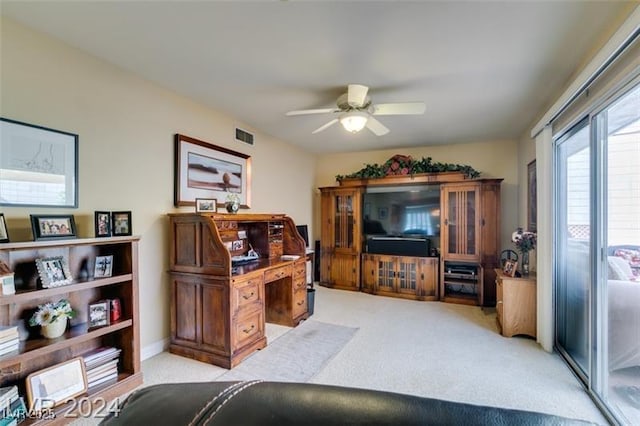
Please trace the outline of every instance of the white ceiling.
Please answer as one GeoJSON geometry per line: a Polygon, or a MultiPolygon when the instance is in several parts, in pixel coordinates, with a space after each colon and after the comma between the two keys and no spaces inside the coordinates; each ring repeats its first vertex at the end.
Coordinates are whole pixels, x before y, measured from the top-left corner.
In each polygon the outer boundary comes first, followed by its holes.
{"type": "Polygon", "coordinates": [[[476,141],[519,138],[560,93],[572,75],[638,3],[632,2],[543,1],[387,2],[268,1],[236,2],[189,1],[17,2],[2,0],[2,14],[219,110],[257,130],[316,153],[343,152],[476,141]],[[392,131],[378,138],[366,129],[353,136],[337,125],[313,136],[311,132],[334,117],[327,115],[285,117],[285,112],[296,109],[329,108],[350,82],[368,85],[373,103],[424,101],[428,107],[424,116],[383,116],[378,119],[392,131]]]}

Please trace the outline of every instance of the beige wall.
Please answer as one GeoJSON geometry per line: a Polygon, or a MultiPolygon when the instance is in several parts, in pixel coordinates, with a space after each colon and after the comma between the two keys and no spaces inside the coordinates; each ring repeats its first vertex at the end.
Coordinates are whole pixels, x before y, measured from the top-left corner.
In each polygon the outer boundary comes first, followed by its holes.
{"type": "MultiPolygon", "coordinates": [[[[513,248],[510,239],[511,234],[519,224],[518,182],[518,145],[517,141],[506,140],[441,146],[430,146],[399,149],[337,154],[319,156],[317,161],[316,182],[317,187],[338,185],[335,181],[335,175],[340,174],[345,175],[359,170],[366,164],[383,163],[395,154],[410,155],[415,158],[431,157],[434,162],[440,162],[462,164],[468,165],[481,172],[481,177],[504,178],[501,188],[501,233],[502,249],[513,248]]],[[[315,205],[319,206],[319,194],[316,191],[315,205]]],[[[319,213],[319,207],[313,210],[319,213]]],[[[319,219],[316,215],[316,225],[319,219]]],[[[319,225],[313,228],[319,230],[319,225]]],[[[317,233],[314,238],[319,239],[317,233]]]]}
{"type": "Polygon", "coordinates": [[[273,139],[226,115],[203,106],[59,42],[6,19],[2,19],[1,35],[0,116],[7,118],[79,134],[79,209],[21,208],[0,207],[6,217],[12,241],[31,240],[29,213],[75,214],[80,237],[93,237],[93,211],[98,210],[132,210],[133,233],[140,236],[140,284],[141,342],[143,347],[157,344],[169,336],[168,238],[166,213],[178,210],[173,207],[173,134],[181,133],[251,155],[253,163],[253,196],[251,212],[276,212],[289,214],[297,223],[311,223],[315,162],[313,156],[297,148],[273,139]],[[252,146],[233,140],[235,125],[256,133],[256,144],[252,146]]]}

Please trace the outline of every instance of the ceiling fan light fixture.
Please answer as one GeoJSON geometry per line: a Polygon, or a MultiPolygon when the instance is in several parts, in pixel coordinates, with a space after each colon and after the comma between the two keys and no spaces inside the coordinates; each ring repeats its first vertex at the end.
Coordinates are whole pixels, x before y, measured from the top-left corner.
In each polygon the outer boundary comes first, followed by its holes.
{"type": "Polygon", "coordinates": [[[344,128],[346,130],[352,133],[356,133],[360,131],[364,128],[366,124],[369,116],[365,113],[360,111],[350,111],[340,116],[340,122],[344,128]]]}

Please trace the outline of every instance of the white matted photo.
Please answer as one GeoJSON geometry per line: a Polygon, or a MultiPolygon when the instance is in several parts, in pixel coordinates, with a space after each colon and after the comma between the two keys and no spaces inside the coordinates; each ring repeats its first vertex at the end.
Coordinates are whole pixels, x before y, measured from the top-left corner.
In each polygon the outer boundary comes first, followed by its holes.
{"type": "Polygon", "coordinates": [[[89,328],[100,327],[105,326],[110,324],[110,302],[107,300],[102,300],[97,302],[89,304],[89,328]]]}
{"type": "Polygon", "coordinates": [[[94,278],[99,278],[110,277],[112,276],[113,260],[113,255],[109,255],[105,256],[97,256],[96,258],[94,274],[94,278]]]}
{"type": "Polygon", "coordinates": [[[87,392],[87,380],[82,357],[78,357],[53,366],[33,373],[28,376],[26,380],[27,393],[30,409],[34,411],[40,411],[48,408],[52,408],[63,403],[69,399],[87,392]]]}
{"type": "Polygon", "coordinates": [[[217,199],[200,198],[196,198],[195,202],[196,204],[196,212],[209,213],[215,213],[217,206],[217,199]]]}

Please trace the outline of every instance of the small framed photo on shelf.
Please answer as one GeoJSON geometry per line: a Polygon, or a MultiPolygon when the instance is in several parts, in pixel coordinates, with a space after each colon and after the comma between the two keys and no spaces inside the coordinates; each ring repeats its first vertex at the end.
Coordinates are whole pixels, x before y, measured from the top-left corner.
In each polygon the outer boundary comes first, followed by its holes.
{"type": "Polygon", "coordinates": [[[73,280],[67,263],[62,256],[55,256],[57,257],[40,258],[35,260],[37,269],[41,282],[42,288],[47,288],[58,287],[70,284],[73,280]]]}
{"type": "Polygon", "coordinates": [[[89,328],[92,328],[106,326],[110,324],[110,300],[101,300],[100,301],[89,304],[89,328]]]}
{"type": "Polygon", "coordinates": [[[0,213],[0,243],[5,243],[9,242],[9,237],[6,223],[5,218],[3,213],[0,213]]]}
{"type": "Polygon", "coordinates": [[[107,211],[95,211],[95,237],[111,237],[111,213],[107,211]]]}
{"type": "Polygon", "coordinates": [[[217,205],[217,199],[197,198],[195,200],[196,212],[209,213],[215,213],[217,205]]]}
{"type": "Polygon", "coordinates": [[[87,381],[83,358],[78,357],[70,360],[33,373],[27,376],[26,383],[27,394],[30,410],[37,412],[45,409],[49,409],[64,403],[70,399],[80,395],[87,391],[87,381]]]}
{"type": "Polygon", "coordinates": [[[100,278],[111,277],[112,275],[113,259],[113,255],[109,255],[105,256],[98,256],[96,257],[94,273],[94,278],[100,278]]]}
{"type": "Polygon", "coordinates": [[[518,262],[513,260],[506,260],[504,265],[503,268],[503,272],[506,276],[513,277],[515,276],[518,262]]]}
{"type": "Polygon", "coordinates": [[[116,212],[112,212],[112,223],[113,229],[112,236],[127,236],[132,235],[132,215],[131,211],[120,211],[116,212]]]}
{"type": "Polygon", "coordinates": [[[41,240],[76,238],[76,225],[73,215],[30,215],[34,241],[41,240]]]}

